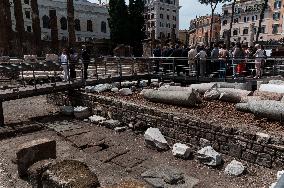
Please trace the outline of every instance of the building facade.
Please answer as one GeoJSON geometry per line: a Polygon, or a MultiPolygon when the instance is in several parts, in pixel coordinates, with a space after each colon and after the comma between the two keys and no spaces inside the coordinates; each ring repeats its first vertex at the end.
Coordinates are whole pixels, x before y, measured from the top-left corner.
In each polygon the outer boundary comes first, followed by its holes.
{"type": "Polygon", "coordinates": [[[188,45],[189,41],[189,31],[187,30],[179,30],[179,42],[180,42],[184,45],[188,45]]]}
{"type": "MultiPolygon", "coordinates": [[[[209,45],[210,40],[211,20],[211,16],[209,15],[205,15],[207,16],[201,16],[194,19],[190,21],[189,36],[189,44],[192,45],[198,45],[196,44],[205,45],[209,45]]],[[[213,16],[213,28],[212,33],[211,42],[218,42],[219,40],[220,33],[221,27],[221,16],[216,14],[216,15],[213,16]]]]}
{"type": "MultiPolygon", "coordinates": [[[[110,39],[110,32],[107,20],[109,16],[107,7],[105,5],[101,5],[94,3],[89,2],[86,0],[74,0],[75,27],[76,41],[79,42],[87,41],[95,39],[110,39]]],[[[41,32],[41,36],[42,40],[50,41],[51,37],[50,25],[50,21],[49,10],[56,10],[57,21],[58,31],[58,36],[59,40],[68,40],[68,32],[67,9],[67,0],[38,0],[39,16],[40,20],[41,32]]],[[[31,4],[30,0],[22,0],[22,4],[24,23],[24,27],[26,32],[33,32],[32,27],[32,15],[31,4]]],[[[15,16],[16,15],[12,14],[12,27],[15,31],[16,21],[15,16]]],[[[10,0],[11,4],[11,12],[14,12],[13,0],[10,0]]]]}
{"type": "Polygon", "coordinates": [[[146,33],[148,38],[157,39],[165,38],[172,39],[176,39],[178,38],[179,26],[179,11],[180,7],[179,4],[179,0],[144,0],[145,6],[145,13],[146,33]]]}
{"type": "MultiPolygon", "coordinates": [[[[0,10],[0,23],[7,23],[2,25],[1,26],[0,34],[6,40],[0,39],[0,54],[21,55],[29,53],[39,53],[38,50],[45,47],[54,49],[68,45],[68,35],[69,37],[68,25],[67,0],[5,0],[4,2],[0,1],[2,6],[0,10]],[[59,42],[54,43],[52,37],[59,42]],[[58,45],[52,45],[57,43],[58,45]]],[[[86,0],[74,0],[74,22],[76,42],[83,42],[94,41],[98,39],[110,39],[110,30],[108,24],[108,20],[109,16],[108,11],[107,4],[101,1],[97,1],[100,3],[92,3],[86,0]]]]}
{"type": "MultiPolygon", "coordinates": [[[[256,34],[258,29],[260,17],[260,13],[263,5],[264,0],[244,0],[242,1],[238,1],[235,6],[235,13],[233,19],[231,34],[231,42],[238,42],[247,43],[252,46],[256,38],[256,34]]],[[[283,17],[284,9],[283,4],[281,0],[268,0],[268,6],[264,14],[264,18],[261,25],[261,30],[259,37],[259,41],[263,41],[278,40],[282,39],[284,34],[284,23],[283,17]]],[[[232,4],[222,6],[221,31],[221,38],[225,39],[230,27],[230,22],[232,14],[232,4]]]]}

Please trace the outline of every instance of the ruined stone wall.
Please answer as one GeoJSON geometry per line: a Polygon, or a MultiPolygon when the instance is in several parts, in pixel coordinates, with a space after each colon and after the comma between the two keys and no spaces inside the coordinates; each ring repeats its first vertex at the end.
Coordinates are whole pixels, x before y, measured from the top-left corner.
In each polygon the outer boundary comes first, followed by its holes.
{"type": "MultiPolygon", "coordinates": [[[[110,116],[114,119],[120,120],[127,125],[129,124],[138,125],[142,127],[155,127],[160,129],[167,139],[190,144],[194,147],[199,147],[201,137],[202,138],[209,140],[215,149],[220,152],[252,163],[271,168],[281,168],[284,163],[284,138],[280,137],[265,135],[267,136],[260,136],[259,133],[251,132],[234,128],[230,128],[226,127],[194,117],[189,116],[181,113],[171,113],[145,106],[107,97],[82,93],[76,93],[75,97],[71,100],[75,99],[77,104],[87,106],[92,109],[94,114],[100,115],[105,117],[110,116]]],[[[48,96],[50,102],[56,103],[58,105],[66,104],[66,98],[62,93],[48,96]]]]}

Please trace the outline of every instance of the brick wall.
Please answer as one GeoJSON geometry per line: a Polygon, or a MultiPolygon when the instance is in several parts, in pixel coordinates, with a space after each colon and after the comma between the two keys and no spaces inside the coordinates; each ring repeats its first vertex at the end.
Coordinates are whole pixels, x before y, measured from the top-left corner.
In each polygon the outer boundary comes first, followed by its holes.
{"type": "MultiPolygon", "coordinates": [[[[181,113],[171,113],[156,109],[147,106],[143,106],[113,98],[97,95],[82,93],[76,93],[74,98],[76,101],[76,105],[82,105],[90,107],[95,114],[107,117],[108,116],[121,121],[127,125],[130,123],[144,128],[147,127],[158,127],[167,139],[189,144],[198,149],[200,138],[203,138],[209,140],[215,149],[220,152],[246,161],[270,168],[281,168],[284,164],[284,138],[275,136],[263,137],[258,135],[258,133],[248,131],[235,128],[230,128],[218,125],[216,123],[210,122],[194,117],[189,116],[181,113]]],[[[66,99],[62,93],[48,96],[49,101],[57,104],[58,105],[62,105],[66,99]]]]}

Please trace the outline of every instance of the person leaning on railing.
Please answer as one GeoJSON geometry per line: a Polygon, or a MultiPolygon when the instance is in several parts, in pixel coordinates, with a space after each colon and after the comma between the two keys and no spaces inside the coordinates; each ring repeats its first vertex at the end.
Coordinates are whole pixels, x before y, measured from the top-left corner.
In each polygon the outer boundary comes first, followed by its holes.
{"type": "Polygon", "coordinates": [[[254,78],[260,78],[261,76],[261,65],[264,64],[266,56],[266,55],[265,51],[261,45],[257,44],[256,43],[255,47],[257,50],[255,54],[254,55],[255,59],[255,63],[256,75],[254,78]]]}
{"type": "Polygon", "coordinates": [[[62,54],[61,54],[59,59],[60,61],[60,63],[63,69],[63,75],[64,73],[63,77],[63,81],[65,82],[69,80],[69,76],[68,63],[68,59],[67,50],[65,49],[63,49],[62,54]]]}
{"type": "Polygon", "coordinates": [[[203,46],[200,49],[200,50],[195,57],[197,59],[198,59],[199,75],[203,77],[205,76],[206,72],[206,62],[207,54],[203,46]]]}

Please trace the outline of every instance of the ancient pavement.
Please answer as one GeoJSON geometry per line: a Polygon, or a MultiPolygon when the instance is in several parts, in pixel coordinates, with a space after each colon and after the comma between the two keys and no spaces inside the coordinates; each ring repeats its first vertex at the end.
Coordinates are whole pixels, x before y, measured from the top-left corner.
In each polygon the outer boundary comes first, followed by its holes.
{"type": "MultiPolygon", "coordinates": [[[[196,160],[183,160],[174,158],[170,151],[160,153],[154,150],[149,149],[145,147],[144,142],[143,135],[134,133],[130,129],[125,132],[118,133],[112,130],[79,120],[67,119],[62,118],[55,121],[44,121],[40,123],[47,128],[41,131],[0,141],[0,187],[6,188],[15,187],[27,188],[31,186],[24,181],[18,179],[17,174],[16,166],[13,162],[18,146],[23,143],[34,139],[43,138],[48,138],[55,139],[57,143],[57,155],[59,159],[74,159],[86,162],[89,167],[97,174],[102,186],[108,187],[123,180],[137,180],[143,182],[141,174],[147,170],[161,165],[168,166],[172,166],[186,173],[186,175],[199,179],[201,183],[196,187],[249,187],[266,187],[274,181],[275,171],[259,167],[252,166],[248,164],[248,174],[240,177],[234,178],[229,177],[224,174],[224,166],[219,169],[215,169],[202,165],[196,160]]],[[[232,160],[226,156],[225,160],[227,164],[232,160]]]]}

